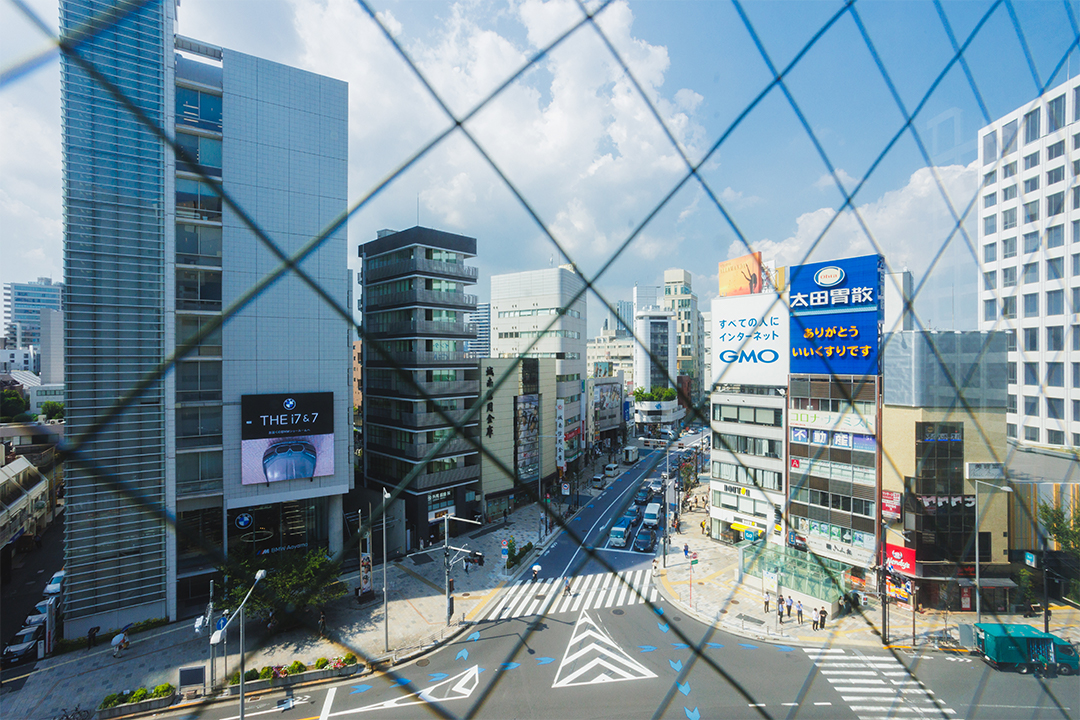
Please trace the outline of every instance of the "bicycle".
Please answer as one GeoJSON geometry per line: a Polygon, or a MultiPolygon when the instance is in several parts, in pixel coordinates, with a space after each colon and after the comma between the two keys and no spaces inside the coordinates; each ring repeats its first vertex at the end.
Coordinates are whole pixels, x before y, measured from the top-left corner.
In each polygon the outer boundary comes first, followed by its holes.
{"type": "Polygon", "coordinates": [[[72,710],[62,709],[61,714],[56,717],[55,720],[90,720],[93,713],[91,710],[85,709],[80,709],[78,705],[72,710]]]}

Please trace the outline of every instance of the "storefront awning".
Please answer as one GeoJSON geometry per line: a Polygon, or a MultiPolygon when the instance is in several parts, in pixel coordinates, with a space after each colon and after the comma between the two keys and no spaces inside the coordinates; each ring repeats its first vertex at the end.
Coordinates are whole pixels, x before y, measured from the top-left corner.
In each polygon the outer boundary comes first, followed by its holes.
{"type": "MultiPolygon", "coordinates": [[[[981,578],[979,582],[983,588],[1014,588],[1018,587],[1016,583],[1010,579],[1006,578],[981,578]]],[[[961,587],[974,587],[976,582],[972,579],[966,578],[961,578],[958,582],[961,587]]]]}

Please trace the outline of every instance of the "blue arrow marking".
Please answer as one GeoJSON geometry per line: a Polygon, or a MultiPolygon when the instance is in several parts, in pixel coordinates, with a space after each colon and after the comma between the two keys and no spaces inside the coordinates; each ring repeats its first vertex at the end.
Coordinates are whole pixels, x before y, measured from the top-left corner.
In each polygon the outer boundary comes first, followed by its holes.
{"type": "Polygon", "coordinates": [[[501,664],[501,668],[507,670],[511,670],[517,668],[521,664],[514,662],[505,662],[501,664]]]}
{"type": "Polygon", "coordinates": [[[594,504],[590,504],[586,506],[589,508],[593,508],[594,506],[594,504]]]}
{"type": "Polygon", "coordinates": [[[690,686],[688,682],[684,684],[677,683],[677,687],[678,685],[679,690],[684,696],[689,694],[690,690],[690,686]]]}
{"type": "Polygon", "coordinates": [[[639,647],[643,653],[651,652],[656,650],[656,647],[652,646],[646,646],[648,645],[644,646],[639,646],[639,647]]]}
{"type": "Polygon", "coordinates": [[[793,652],[793,648],[786,646],[780,645],[782,646],[776,646],[776,649],[783,652],[793,652]]]}
{"type": "Polygon", "coordinates": [[[548,657],[543,657],[538,659],[537,665],[545,665],[554,662],[554,658],[548,657]]]}
{"type": "Polygon", "coordinates": [[[461,649],[454,659],[467,659],[469,654],[467,649],[461,649]]]}
{"type": "Polygon", "coordinates": [[[664,609],[661,607],[655,607],[655,612],[660,615],[664,615],[664,609]]]}
{"type": "Polygon", "coordinates": [[[580,521],[581,519],[581,517],[579,516],[577,516],[573,518],[573,521],[580,521]]]}
{"type": "Polygon", "coordinates": [[[444,673],[429,673],[429,681],[436,682],[444,679],[449,676],[444,673]]]}
{"type": "Polygon", "coordinates": [[[700,720],[700,713],[697,707],[692,711],[684,707],[684,711],[688,720],[700,720]]]}
{"type": "Polygon", "coordinates": [[[705,643],[709,648],[716,649],[722,648],[723,646],[722,644],[710,642],[705,643]]]}
{"type": "Polygon", "coordinates": [[[354,686],[350,694],[364,693],[372,688],[372,686],[364,684],[360,684],[362,685],[354,686]]]}
{"type": "Polygon", "coordinates": [[[688,645],[684,643],[671,643],[672,646],[678,649],[689,649],[688,645]]]}
{"type": "Polygon", "coordinates": [[[401,677],[403,678],[397,678],[393,683],[394,686],[403,686],[409,684],[410,680],[407,678],[401,677]]]}
{"type": "Polygon", "coordinates": [[[675,672],[680,672],[683,667],[681,660],[669,660],[669,664],[675,672]]]}
{"type": "Polygon", "coordinates": [[[662,632],[666,633],[669,631],[669,627],[667,624],[659,623],[658,622],[658,627],[662,632]]]}
{"type": "Polygon", "coordinates": [[[757,646],[753,645],[754,644],[743,643],[739,643],[740,647],[746,648],[749,649],[757,649],[757,646]]]}
{"type": "Polygon", "coordinates": [[[480,638],[480,634],[477,630],[475,632],[468,636],[467,640],[472,641],[476,641],[480,638]]]}

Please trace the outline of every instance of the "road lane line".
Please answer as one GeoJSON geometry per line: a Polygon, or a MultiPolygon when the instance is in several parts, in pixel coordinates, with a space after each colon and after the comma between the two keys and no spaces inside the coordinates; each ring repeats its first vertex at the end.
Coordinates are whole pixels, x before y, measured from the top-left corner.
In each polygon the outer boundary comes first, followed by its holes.
{"type": "Polygon", "coordinates": [[[337,687],[331,687],[328,691],[323,707],[319,716],[320,720],[328,720],[331,707],[336,691],[337,687]]]}
{"type": "Polygon", "coordinates": [[[640,571],[627,571],[624,577],[625,582],[623,584],[617,600],[617,606],[623,606],[628,594],[633,586],[633,582],[640,571]]]}

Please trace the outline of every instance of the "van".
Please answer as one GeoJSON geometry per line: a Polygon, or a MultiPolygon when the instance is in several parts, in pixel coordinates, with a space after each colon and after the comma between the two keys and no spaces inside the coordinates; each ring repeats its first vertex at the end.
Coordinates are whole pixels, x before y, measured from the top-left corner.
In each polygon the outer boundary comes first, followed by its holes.
{"type": "Polygon", "coordinates": [[[619,469],[617,464],[612,463],[605,466],[605,475],[610,478],[615,478],[618,474],[619,469]]]}
{"type": "Polygon", "coordinates": [[[637,446],[629,446],[622,449],[622,462],[625,464],[634,465],[638,460],[639,455],[637,446]]]}
{"type": "Polygon", "coordinates": [[[605,476],[601,474],[595,474],[592,479],[592,488],[602,489],[605,484],[605,476]]]}
{"type": "Polygon", "coordinates": [[[609,543],[612,548],[621,548],[626,546],[629,541],[631,533],[631,523],[628,518],[622,517],[613,525],[609,532],[609,543]]]}
{"type": "Polygon", "coordinates": [[[643,526],[652,527],[659,527],[661,520],[661,504],[657,502],[649,503],[645,510],[643,520],[643,526]]]}

